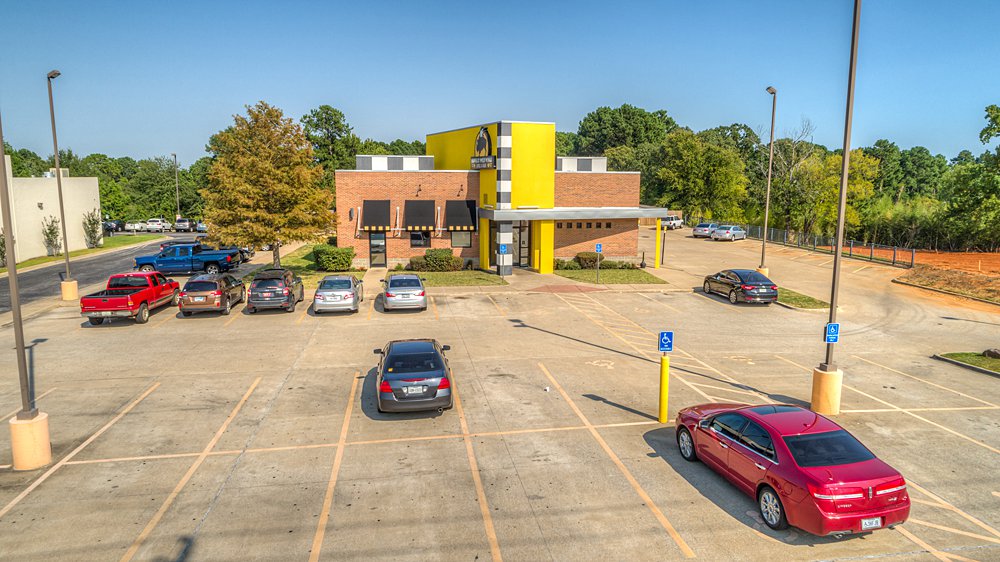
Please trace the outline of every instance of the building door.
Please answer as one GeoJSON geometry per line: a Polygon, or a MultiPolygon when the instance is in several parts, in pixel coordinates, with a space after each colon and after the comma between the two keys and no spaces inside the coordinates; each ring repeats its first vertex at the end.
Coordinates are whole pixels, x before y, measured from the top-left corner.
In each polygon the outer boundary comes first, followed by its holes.
{"type": "Polygon", "coordinates": [[[370,267],[387,267],[386,244],[386,234],[383,232],[369,232],[370,258],[370,267]]]}
{"type": "Polygon", "coordinates": [[[531,266],[530,221],[521,221],[519,222],[514,222],[512,232],[513,232],[512,265],[515,267],[530,268],[531,266]]]}

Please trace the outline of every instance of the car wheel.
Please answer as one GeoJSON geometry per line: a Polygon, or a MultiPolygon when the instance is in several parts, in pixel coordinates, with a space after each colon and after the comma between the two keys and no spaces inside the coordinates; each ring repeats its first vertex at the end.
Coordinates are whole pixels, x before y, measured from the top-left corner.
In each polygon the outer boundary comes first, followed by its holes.
{"type": "Polygon", "coordinates": [[[220,270],[219,266],[216,264],[208,264],[205,269],[206,273],[209,274],[217,274],[221,271],[220,270]]]}
{"type": "Polygon", "coordinates": [[[153,266],[149,265],[143,265],[138,269],[142,272],[150,272],[154,271],[154,270],[153,266]]]}
{"type": "Polygon", "coordinates": [[[248,306],[246,308],[248,314],[254,314],[256,313],[256,309],[252,307],[248,306]]]}
{"type": "Polygon", "coordinates": [[[760,490],[758,497],[758,504],[760,513],[764,521],[771,529],[778,530],[782,530],[787,528],[788,524],[783,507],[777,494],[771,487],[766,486],[760,490]]]}
{"type": "Polygon", "coordinates": [[[171,302],[171,306],[179,306],[180,301],[179,292],[178,290],[174,290],[171,302]]]}
{"type": "Polygon", "coordinates": [[[683,459],[689,462],[694,462],[698,460],[693,439],[687,428],[683,427],[678,429],[676,436],[679,450],[683,459]]]}
{"type": "Polygon", "coordinates": [[[135,322],[138,324],[144,324],[148,322],[149,316],[149,311],[148,306],[144,303],[142,303],[139,308],[137,313],[135,317],[135,322]]]}
{"type": "Polygon", "coordinates": [[[105,319],[100,317],[90,317],[89,316],[88,321],[90,324],[95,326],[103,324],[105,319]]]}
{"type": "Polygon", "coordinates": [[[231,308],[232,304],[229,298],[226,299],[225,307],[221,309],[221,314],[224,315],[229,315],[231,311],[231,308]]]}
{"type": "Polygon", "coordinates": [[[738,303],[738,296],[735,290],[731,290],[729,294],[729,299],[730,303],[734,304],[734,305],[738,303]]]}
{"type": "Polygon", "coordinates": [[[295,311],[296,307],[297,301],[293,301],[287,308],[286,310],[288,313],[292,313],[295,311]]]}
{"type": "Polygon", "coordinates": [[[712,292],[711,289],[710,283],[706,280],[703,285],[703,291],[705,294],[709,294],[712,292]]]}

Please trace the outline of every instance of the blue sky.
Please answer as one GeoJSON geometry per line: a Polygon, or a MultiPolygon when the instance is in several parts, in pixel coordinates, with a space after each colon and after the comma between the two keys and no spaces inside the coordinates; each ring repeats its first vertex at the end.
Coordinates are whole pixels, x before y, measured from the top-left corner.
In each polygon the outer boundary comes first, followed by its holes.
{"type": "MultiPolygon", "coordinates": [[[[771,103],[763,88],[772,83],[779,91],[778,135],[795,128],[805,116],[816,126],[814,141],[837,148],[842,142],[852,4],[851,0],[594,2],[182,2],[35,2],[0,0],[0,104],[7,141],[46,155],[52,153],[44,75],[55,67],[64,73],[55,83],[60,145],[84,154],[95,152],[141,158],[177,152],[183,166],[203,155],[208,136],[227,126],[244,105],[265,99],[296,118],[322,103],[342,109],[358,135],[382,140],[423,138],[424,134],[495,119],[555,121],[559,130],[575,131],[581,117],[597,106],[629,103],[651,110],[664,108],[680,123],[697,130],[740,121],[767,134],[771,103]]],[[[966,147],[978,155],[985,105],[1000,102],[1000,43],[994,30],[1000,16],[998,1],[867,0],[863,7],[853,147],[888,138],[904,148],[919,144],[950,158],[966,147]]]]}

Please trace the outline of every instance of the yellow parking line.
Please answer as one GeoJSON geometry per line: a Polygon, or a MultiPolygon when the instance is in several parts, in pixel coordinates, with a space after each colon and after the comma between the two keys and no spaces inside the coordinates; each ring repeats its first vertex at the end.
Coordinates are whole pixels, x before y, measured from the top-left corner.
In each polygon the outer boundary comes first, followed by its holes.
{"type": "Polygon", "coordinates": [[[854,274],[858,273],[866,269],[871,267],[871,265],[866,265],[857,269],[852,272],[854,274]]]}
{"type": "Polygon", "coordinates": [[[309,307],[307,306],[299,316],[296,320],[295,324],[298,325],[302,323],[307,316],[308,318],[309,307]]]}
{"type": "Polygon", "coordinates": [[[939,407],[917,408],[910,408],[906,409],[900,408],[864,409],[841,410],[841,413],[862,413],[915,412],[935,412],[939,411],[944,412],[975,410],[995,410],[999,408],[988,406],[975,406],[973,407],[939,407]]]}
{"type": "MultiPolygon", "coordinates": [[[[11,418],[17,414],[22,409],[19,407],[0,417],[0,419],[7,420],[11,418]]],[[[35,400],[36,402],[40,400],[58,388],[54,387],[40,395],[36,396],[35,400]]]]}
{"type": "Polygon", "coordinates": [[[430,299],[435,319],[436,320],[440,319],[439,318],[438,309],[436,305],[436,302],[433,296],[430,297],[430,299]]]}
{"type": "Polygon", "coordinates": [[[469,434],[467,422],[457,389],[453,386],[455,408],[458,415],[471,473],[476,490],[477,498],[490,548],[492,559],[496,562],[502,561],[502,556],[493,522],[473,447],[469,434]]]}
{"type": "MultiPolygon", "coordinates": [[[[980,446],[996,454],[1000,454],[1000,450],[974,438],[970,437],[930,420],[919,415],[846,384],[843,384],[843,387],[853,391],[908,415],[918,419],[972,443],[980,446]]],[[[810,369],[778,355],[774,356],[778,358],[807,371],[812,371],[810,369]]]]}
{"type": "Polygon", "coordinates": [[[493,298],[491,295],[487,294],[488,299],[493,303],[498,312],[500,316],[504,316],[506,315],[504,311],[499,305],[493,298]]]}
{"type": "Polygon", "coordinates": [[[161,314],[165,315],[162,320],[151,326],[152,330],[158,328],[162,326],[177,315],[178,311],[167,306],[161,309],[161,314]]]}
{"type": "Polygon", "coordinates": [[[233,309],[231,311],[230,317],[223,325],[224,328],[229,326],[241,316],[242,316],[242,310],[245,309],[245,305],[240,311],[233,309]]]}
{"type": "Polygon", "coordinates": [[[539,367],[567,403],[580,419],[603,450],[622,473],[628,482],[661,525],[675,542],[685,557],[690,558],[696,557],[694,553],[670,522],[634,477],[618,456],[611,448],[557,381],[542,363],[538,363],[539,367]]]}
{"type": "Polygon", "coordinates": [[[909,518],[906,522],[920,525],[931,528],[977,539],[998,544],[1000,544],[1000,539],[972,533],[949,527],[935,524],[912,518],[909,518]]]}
{"type": "Polygon", "coordinates": [[[834,261],[833,259],[826,261],[817,265],[821,266],[824,266],[834,261]]]}
{"type": "Polygon", "coordinates": [[[979,402],[989,406],[998,407],[997,405],[992,403],[961,392],[926,380],[922,378],[912,375],[861,357],[856,355],[851,356],[865,362],[882,368],[903,376],[905,376],[927,384],[979,402]]]}
{"type": "Polygon", "coordinates": [[[215,434],[168,496],[154,515],[119,561],[126,562],[132,559],[160,521],[185,486],[191,479],[220,439],[240,410],[261,381],[261,377],[257,377],[215,434]]]}
{"type": "Polygon", "coordinates": [[[715,297],[715,293],[710,294],[702,292],[698,293],[693,291],[692,295],[700,295],[702,299],[710,302],[716,305],[724,307],[729,310],[739,313],[743,312],[738,306],[731,304],[727,299],[724,303],[719,301],[715,297]]]}
{"type": "Polygon", "coordinates": [[[57,470],[66,464],[77,454],[85,448],[109,429],[151,393],[159,387],[160,383],[155,383],[141,395],[126,406],[123,410],[57,463],[46,471],[23,491],[14,498],[0,510],[0,518],[7,514],[10,510],[47,479],[57,470]]]}
{"type": "Polygon", "coordinates": [[[895,530],[911,541],[927,551],[929,553],[943,562],[949,562],[949,559],[946,554],[930,546],[930,545],[918,538],[901,526],[896,526],[895,530]]]}
{"type": "MultiPolygon", "coordinates": [[[[926,495],[932,499],[940,503],[945,505],[947,509],[954,512],[983,529],[1000,538],[1000,531],[990,526],[946,501],[928,490],[909,480],[907,484],[911,487],[926,495]]],[[[995,491],[994,495],[998,495],[995,491]]]]}
{"type": "Polygon", "coordinates": [[[332,507],[334,492],[343,458],[343,454],[357,390],[360,372],[355,372],[344,417],[327,488],[310,553],[310,562],[314,562],[319,559],[326,529],[332,507]]]}
{"type": "Polygon", "coordinates": [[[377,295],[376,297],[370,299],[370,303],[368,312],[367,316],[367,320],[371,320],[373,311],[374,309],[375,300],[377,299],[377,295]]]}

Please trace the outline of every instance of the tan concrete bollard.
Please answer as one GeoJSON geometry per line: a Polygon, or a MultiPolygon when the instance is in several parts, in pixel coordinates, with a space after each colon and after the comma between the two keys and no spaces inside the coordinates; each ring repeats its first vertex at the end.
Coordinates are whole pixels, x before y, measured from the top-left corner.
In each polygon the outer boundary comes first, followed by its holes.
{"type": "Polygon", "coordinates": [[[79,299],[78,292],[78,282],[74,279],[61,282],[61,297],[63,301],[75,301],[79,299]]]}
{"type": "Polygon", "coordinates": [[[836,415],[840,413],[843,372],[838,369],[834,371],[823,371],[816,367],[813,371],[813,383],[810,409],[817,413],[827,415],[836,415]]]}
{"type": "Polygon", "coordinates": [[[15,417],[9,421],[13,459],[13,469],[20,471],[33,470],[48,465],[51,461],[51,446],[49,436],[48,417],[47,413],[39,412],[35,418],[27,420],[20,420],[15,417]]]}

